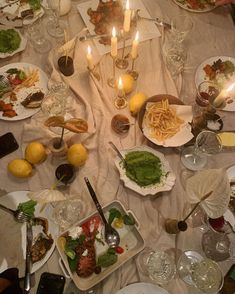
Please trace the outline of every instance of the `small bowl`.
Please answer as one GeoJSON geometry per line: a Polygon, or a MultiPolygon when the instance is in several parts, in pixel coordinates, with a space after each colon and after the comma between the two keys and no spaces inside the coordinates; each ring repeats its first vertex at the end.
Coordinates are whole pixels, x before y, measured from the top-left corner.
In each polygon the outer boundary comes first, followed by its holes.
{"type": "Polygon", "coordinates": [[[111,126],[114,131],[119,134],[124,134],[128,132],[130,128],[130,123],[129,119],[125,116],[120,114],[118,114],[114,116],[111,121],[111,126]]]}
{"type": "Polygon", "coordinates": [[[66,185],[70,183],[74,180],[75,176],[75,172],[74,167],[70,164],[60,164],[56,169],[55,173],[57,180],[58,180],[66,185]]]}

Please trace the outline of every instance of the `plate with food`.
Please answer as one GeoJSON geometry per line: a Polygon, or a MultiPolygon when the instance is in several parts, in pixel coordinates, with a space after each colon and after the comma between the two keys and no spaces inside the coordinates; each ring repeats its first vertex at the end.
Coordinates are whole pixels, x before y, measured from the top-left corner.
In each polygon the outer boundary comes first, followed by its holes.
{"type": "Polygon", "coordinates": [[[226,56],[214,56],[202,62],[198,67],[196,71],[195,78],[195,84],[197,89],[201,83],[205,81],[208,81],[216,85],[214,86],[219,89],[220,92],[225,91],[226,105],[222,110],[227,111],[235,111],[235,58],[226,56]]]}
{"type": "MultiPolygon", "coordinates": [[[[33,231],[32,261],[33,262],[31,272],[34,273],[46,263],[50,257],[55,247],[54,237],[58,232],[57,228],[53,222],[48,217],[50,212],[47,207],[42,211],[40,211],[41,207],[27,197],[28,191],[16,191],[0,197],[0,203],[5,206],[15,210],[15,209],[19,208],[26,212],[34,215],[35,219],[32,227],[33,231]]],[[[19,270],[19,276],[24,278],[25,270],[26,242],[26,223],[17,223],[10,214],[2,210],[0,211],[1,219],[0,229],[2,241],[0,245],[0,273],[10,267],[17,267],[19,270]]]]}
{"type": "Polygon", "coordinates": [[[193,138],[193,134],[191,132],[192,110],[192,106],[184,105],[181,100],[173,96],[166,94],[160,94],[147,99],[141,108],[138,116],[138,120],[139,126],[143,133],[145,137],[156,145],[160,145],[166,147],[176,147],[181,146],[189,141],[193,138]]]}
{"type": "Polygon", "coordinates": [[[124,162],[120,160],[119,156],[115,158],[115,164],[120,174],[120,178],[124,183],[125,186],[134,191],[144,196],[151,195],[155,195],[160,192],[166,191],[170,191],[174,185],[176,178],[170,166],[163,153],[157,151],[147,146],[137,146],[137,147],[126,149],[120,151],[125,160],[124,162]]]}
{"type": "MultiPolygon", "coordinates": [[[[111,34],[113,26],[116,28],[117,34],[118,39],[122,38],[120,32],[123,26],[124,14],[124,10],[126,1],[115,1],[113,0],[109,1],[89,0],[91,1],[86,1],[77,5],[77,8],[83,20],[91,35],[102,36],[99,38],[94,38],[93,40],[96,47],[101,55],[108,53],[110,50],[111,34]]],[[[131,23],[130,32],[127,36],[126,45],[128,46],[132,44],[132,40],[134,35],[137,29],[139,31],[140,41],[143,41],[155,38],[160,37],[160,33],[156,25],[152,22],[145,21],[136,23],[136,19],[132,18],[131,23]]],[[[142,1],[140,0],[135,0],[130,3],[130,9],[134,11],[138,9],[141,11],[141,16],[145,17],[150,18],[150,16],[142,1]]],[[[123,42],[118,42],[118,48],[121,48],[123,46],[123,42]]]]}
{"type": "Polygon", "coordinates": [[[0,25],[0,58],[5,58],[13,55],[24,50],[26,46],[27,42],[27,41],[21,34],[18,30],[11,28],[10,28],[3,26],[0,25]]]}
{"type": "Polygon", "coordinates": [[[140,282],[141,283],[137,283],[131,284],[123,288],[116,292],[116,294],[139,294],[170,294],[166,290],[162,288],[157,285],[153,284],[140,282]]]}
{"type": "Polygon", "coordinates": [[[109,248],[105,241],[104,234],[104,226],[99,215],[96,212],[75,224],[70,228],[61,234],[57,239],[56,245],[65,266],[75,284],[79,289],[84,291],[96,285],[142,250],[144,249],[145,243],[142,236],[139,231],[139,226],[133,214],[130,210],[126,210],[120,201],[114,201],[103,207],[104,214],[109,223],[117,230],[120,236],[120,244],[115,248],[109,248]]]}
{"type": "Polygon", "coordinates": [[[173,0],[177,5],[188,11],[201,13],[202,12],[207,12],[211,11],[216,8],[215,3],[215,1],[211,0],[173,0]]]}
{"type": "Polygon", "coordinates": [[[12,121],[16,121],[24,119],[30,117],[39,111],[43,99],[48,89],[47,90],[48,79],[46,74],[38,67],[32,64],[26,63],[12,63],[0,68],[0,119],[5,120],[12,121]]]}

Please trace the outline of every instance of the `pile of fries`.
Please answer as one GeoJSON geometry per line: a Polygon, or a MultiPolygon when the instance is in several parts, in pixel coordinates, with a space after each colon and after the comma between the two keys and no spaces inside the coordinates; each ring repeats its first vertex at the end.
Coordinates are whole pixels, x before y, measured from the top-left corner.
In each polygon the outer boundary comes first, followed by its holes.
{"type": "Polygon", "coordinates": [[[26,73],[27,76],[26,79],[23,80],[23,82],[15,87],[14,90],[16,92],[23,88],[28,88],[32,87],[35,83],[39,81],[39,76],[38,69],[28,69],[28,71],[26,73]]]}
{"type": "Polygon", "coordinates": [[[171,108],[167,99],[159,102],[157,102],[149,106],[146,110],[144,118],[146,125],[150,130],[150,135],[151,137],[156,139],[161,142],[163,142],[167,139],[173,136],[180,130],[180,126],[185,122],[176,115],[176,111],[172,108],[171,108]]]}

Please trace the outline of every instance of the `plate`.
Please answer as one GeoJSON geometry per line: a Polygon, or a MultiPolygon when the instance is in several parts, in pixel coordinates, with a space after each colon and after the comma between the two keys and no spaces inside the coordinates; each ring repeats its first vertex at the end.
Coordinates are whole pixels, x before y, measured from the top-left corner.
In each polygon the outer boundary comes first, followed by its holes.
{"type": "Polygon", "coordinates": [[[24,88],[20,89],[17,93],[17,97],[18,99],[14,104],[14,109],[17,113],[18,115],[14,117],[10,118],[8,117],[4,117],[0,111],[0,119],[8,121],[16,121],[28,118],[37,113],[40,109],[40,107],[32,109],[26,108],[22,105],[19,103],[22,101],[31,93],[36,92],[40,90],[45,94],[46,94],[48,90],[47,86],[48,82],[48,78],[46,74],[40,68],[35,65],[27,63],[12,63],[0,68],[0,75],[5,73],[8,69],[12,68],[16,68],[24,70],[31,69],[37,69],[39,73],[39,81],[34,84],[34,86],[28,88],[24,88]]]}
{"type": "Polygon", "coordinates": [[[126,176],[125,168],[120,163],[120,158],[116,156],[115,163],[115,164],[118,169],[120,174],[120,178],[124,183],[125,186],[134,191],[142,195],[143,196],[151,195],[155,195],[160,192],[166,191],[170,191],[174,185],[175,183],[176,177],[171,168],[168,162],[165,158],[164,154],[157,151],[147,146],[138,146],[140,147],[136,147],[128,149],[122,150],[120,151],[124,158],[127,153],[134,151],[146,151],[151,153],[158,157],[160,159],[162,166],[163,174],[165,175],[162,175],[160,183],[143,187],[140,186],[126,176]]]}
{"type": "MultiPolygon", "coordinates": [[[[14,267],[14,266],[19,268],[19,277],[23,277],[25,269],[24,261],[25,257],[26,249],[26,224],[20,224],[14,221],[14,220],[11,216],[7,217],[7,213],[2,210],[0,212],[2,222],[4,214],[8,219],[5,219],[11,230],[8,230],[13,233],[19,229],[17,237],[22,240],[15,240],[14,236],[10,236],[10,234],[6,234],[5,225],[6,224],[0,225],[1,230],[1,235],[2,241],[0,247],[0,273],[10,267],[14,267]],[[7,261],[5,253],[7,249],[5,249],[6,245],[9,249],[10,243],[12,246],[11,257],[10,255],[7,261]],[[6,243],[2,242],[6,239],[6,243]],[[22,246],[16,248],[17,245],[22,246]]],[[[16,191],[0,197],[0,203],[12,209],[16,209],[19,203],[24,202],[30,200],[27,196],[28,191],[16,191]]],[[[50,213],[48,205],[42,212],[39,212],[40,209],[38,204],[35,209],[35,216],[43,217],[48,219],[49,231],[53,237],[58,233],[57,228],[54,223],[50,221],[49,216],[50,213]]],[[[47,262],[54,250],[55,246],[55,240],[52,246],[43,259],[33,264],[31,271],[33,273],[39,269],[47,262]]],[[[35,228],[33,225],[33,234],[35,234],[35,228]]]]}
{"type": "MultiPolygon", "coordinates": [[[[15,55],[15,54],[24,50],[26,46],[27,42],[27,41],[18,30],[14,29],[17,33],[18,31],[19,37],[20,35],[21,40],[19,48],[18,48],[14,51],[10,53],[0,53],[0,58],[4,58],[15,55]]],[[[0,31],[10,29],[10,27],[2,26],[0,24],[0,31]]]]}
{"type": "Polygon", "coordinates": [[[191,132],[191,127],[189,123],[192,121],[192,107],[183,104],[181,100],[171,95],[165,94],[159,94],[161,95],[156,95],[146,100],[142,106],[139,112],[138,117],[138,122],[139,126],[143,133],[145,137],[156,145],[160,145],[166,147],[176,147],[181,146],[189,141],[193,138],[193,134],[191,132]],[[146,108],[149,103],[159,102],[163,100],[169,100],[169,104],[174,105],[177,115],[185,121],[185,123],[181,125],[180,129],[175,135],[170,138],[165,140],[165,142],[158,141],[158,140],[150,136],[150,132],[149,128],[145,125],[144,118],[146,108]]]}
{"type": "MultiPolygon", "coordinates": [[[[199,85],[199,84],[203,82],[204,81],[209,81],[209,79],[207,78],[205,73],[203,69],[207,64],[211,65],[216,61],[219,59],[220,59],[223,61],[229,60],[230,61],[235,65],[235,58],[226,56],[214,56],[202,62],[198,67],[195,74],[195,84],[197,89],[199,85]]],[[[235,89],[232,93],[234,98],[232,103],[226,104],[226,106],[222,109],[220,110],[227,111],[235,111],[235,89]]],[[[230,80],[235,79],[235,73],[234,73],[229,80],[226,81],[226,83],[230,80]]],[[[212,82],[216,80],[211,80],[212,82]]]]}
{"type": "Polygon", "coordinates": [[[156,285],[148,283],[144,283],[140,282],[142,283],[137,283],[131,284],[123,288],[116,292],[116,294],[169,294],[169,292],[162,288],[156,285]]]}
{"type": "MultiPolygon", "coordinates": [[[[139,31],[140,41],[144,41],[155,38],[160,37],[161,35],[158,29],[154,23],[155,22],[144,21],[140,21],[137,25],[139,31]]],[[[91,1],[86,1],[77,5],[77,8],[83,20],[91,35],[95,34],[94,28],[95,28],[93,24],[90,22],[90,18],[88,14],[87,15],[87,10],[92,7],[92,10],[96,10],[99,2],[99,0],[89,0],[91,1]]],[[[130,1],[130,9],[136,9],[134,10],[140,9],[141,13],[139,14],[144,17],[150,18],[150,16],[142,1],[140,0],[136,0],[134,1],[130,1]]],[[[100,54],[103,55],[109,52],[110,52],[110,46],[106,45],[100,44],[98,39],[93,40],[93,41],[100,54]]],[[[130,46],[132,44],[132,40],[128,39],[127,41],[126,39],[126,46],[130,46]]],[[[118,48],[122,48],[123,44],[123,42],[118,42],[118,48]]],[[[123,6],[124,8],[125,6],[126,0],[122,0],[123,6]]]]}
{"type": "Polygon", "coordinates": [[[235,165],[227,169],[227,174],[230,182],[233,182],[233,184],[230,184],[231,190],[231,197],[235,197],[235,165]]]}
{"type": "Polygon", "coordinates": [[[185,3],[182,3],[176,0],[173,0],[177,5],[186,10],[192,12],[200,13],[207,12],[214,10],[217,7],[214,5],[206,5],[206,7],[202,9],[195,9],[191,8],[189,4],[188,5],[186,0],[185,3]]]}

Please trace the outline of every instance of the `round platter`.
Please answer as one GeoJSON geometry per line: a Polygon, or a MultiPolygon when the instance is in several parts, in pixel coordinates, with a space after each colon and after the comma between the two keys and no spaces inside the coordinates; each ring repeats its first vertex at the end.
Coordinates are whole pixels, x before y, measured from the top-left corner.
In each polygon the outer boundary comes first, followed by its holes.
{"type": "Polygon", "coordinates": [[[191,8],[189,4],[188,5],[187,0],[183,1],[175,0],[173,0],[174,2],[175,3],[182,8],[186,10],[191,12],[202,13],[211,11],[215,9],[217,7],[214,5],[209,5],[211,4],[205,5],[206,6],[202,9],[195,9],[191,8]]]}
{"type": "Polygon", "coordinates": [[[137,283],[131,284],[119,290],[116,294],[135,294],[139,293],[144,294],[170,294],[166,290],[158,286],[153,284],[140,282],[141,283],[137,283]]]}

